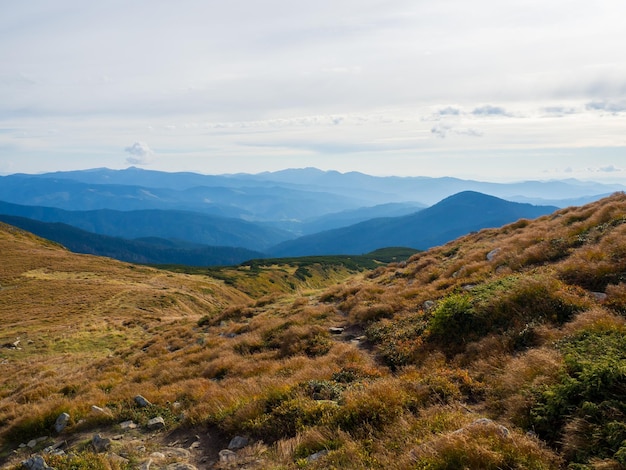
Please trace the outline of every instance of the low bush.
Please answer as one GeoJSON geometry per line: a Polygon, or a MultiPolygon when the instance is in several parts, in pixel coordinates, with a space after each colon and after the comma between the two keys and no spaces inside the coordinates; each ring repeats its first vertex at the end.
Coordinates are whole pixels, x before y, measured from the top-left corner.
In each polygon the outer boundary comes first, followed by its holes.
{"type": "Polygon", "coordinates": [[[530,412],[532,428],[543,438],[556,445],[561,445],[568,459],[576,463],[587,464],[592,458],[613,459],[625,465],[626,445],[626,329],[613,327],[609,329],[601,328],[584,330],[562,341],[559,346],[564,356],[565,366],[562,377],[558,383],[539,388],[536,392],[536,402],[530,412]]]}

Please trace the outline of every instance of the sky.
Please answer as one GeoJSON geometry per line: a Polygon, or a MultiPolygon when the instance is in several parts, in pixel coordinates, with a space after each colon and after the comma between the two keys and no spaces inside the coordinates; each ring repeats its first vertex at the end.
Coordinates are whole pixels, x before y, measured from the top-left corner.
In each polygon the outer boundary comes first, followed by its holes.
{"type": "Polygon", "coordinates": [[[248,173],[305,167],[383,175],[416,176],[450,176],[487,181],[543,180],[573,178],[626,184],[626,4],[623,0],[517,0],[427,0],[103,0],[96,2],[79,0],[0,0],[0,174],[29,173],[106,167],[116,169],[132,166],[163,171],[192,171],[205,174],[248,173]]]}

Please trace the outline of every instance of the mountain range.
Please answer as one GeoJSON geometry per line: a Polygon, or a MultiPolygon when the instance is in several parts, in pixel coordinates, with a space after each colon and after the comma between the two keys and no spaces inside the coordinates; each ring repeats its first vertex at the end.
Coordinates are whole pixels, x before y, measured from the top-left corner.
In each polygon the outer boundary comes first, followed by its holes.
{"type": "Polygon", "coordinates": [[[130,168],[123,170],[95,169],[34,175],[18,174],[0,177],[0,214],[29,219],[40,224],[14,219],[14,223],[70,247],[80,246],[85,253],[88,245],[108,248],[94,253],[126,260],[178,260],[182,263],[222,264],[226,260],[239,260],[246,256],[298,256],[320,254],[362,254],[385,246],[404,246],[423,250],[471,231],[498,226],[522,218],[533,218],[553,211],[560,207],[593,201],[626,187],[576,181],[528,182],[509,184],[488,183],[451,178],[399,177],[377,177],[354,172],[344,173],[306,168],[259,174],[205,175],[194,173],[171,173],[130,168]],[[46,227],[41,223],[66,224],[46,227]],[[97,240],[94,235],[110,238],[97,240]]]}

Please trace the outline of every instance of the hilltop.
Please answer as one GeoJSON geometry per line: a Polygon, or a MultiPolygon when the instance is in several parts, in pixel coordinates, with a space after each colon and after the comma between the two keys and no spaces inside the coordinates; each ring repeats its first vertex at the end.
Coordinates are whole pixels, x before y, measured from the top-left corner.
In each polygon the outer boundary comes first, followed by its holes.
{"type": "Polygon", "coordinates": [[[56,468],[133,468],[151,462],[154,468],[266,468],[495,469],[622,468],[626,463],[626,273],[626,194],[618,193],[583,207],[569,207],[535,219],[521,219],[499,228],[484,229],[417,254],[405,261],[347,272],[308,269],[309,278],[296,265],[247,265],[223,274],[172,272],[71,253],[59,246],[7,225],[0,225],[0,250],[4,256],[0,279],[1,351],[0,411],[2,458],[7,466],[38,453],[56,468]],[[303,282],[287,290],[273,274],[264,276],[263,289],[245,289],[246,283],[255,282],[253,268],[303,282]],[[109,439],[107,451],[94,453],[93,434],[109,439]],[[50,429],[63,411],[71,418],[60,434],[50,429]],[[148,429],[149,419],[162,416],[164,428],[148,429]],[[67,455],[54,456],[43,449],[57,444],[67,455]],[[152,403],[142,408],[134,399],[139,393],[152,403]],[[235,436],[244,447],[224,451],[235,436]],[[131,420],[139,427],[126,431],[120,423],[131,420]]]}

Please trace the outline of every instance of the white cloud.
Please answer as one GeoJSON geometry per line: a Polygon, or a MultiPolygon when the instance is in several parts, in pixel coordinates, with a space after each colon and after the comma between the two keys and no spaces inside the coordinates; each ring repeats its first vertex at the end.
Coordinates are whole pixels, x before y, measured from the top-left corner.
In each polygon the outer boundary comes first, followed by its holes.
{"type": "Polygon", "coordinates": [[[129,153],[130,155],[126,160],[128,164],[137,165],[146,165],[152,163],[152,157],[154,153],[146,143],[137,141],[131,146],[124,148],[125,152],[129,153]]]}
{"type": "Polygon", "coordinates": [[[593,101],[586,104],[586,109],[591,110],[600,111],[604,111],[612,113],[618,113],[626,111],[626,100],[604,100],[602,101],[593,101]]]}
{"type": "Polygon", "coordinates": [[[623,171],[622,169],[617,167],[613,165],[606,165],[608,166],[600,167],[599,170],[600,172],[609,173],[619,172],[623,171]]]}

